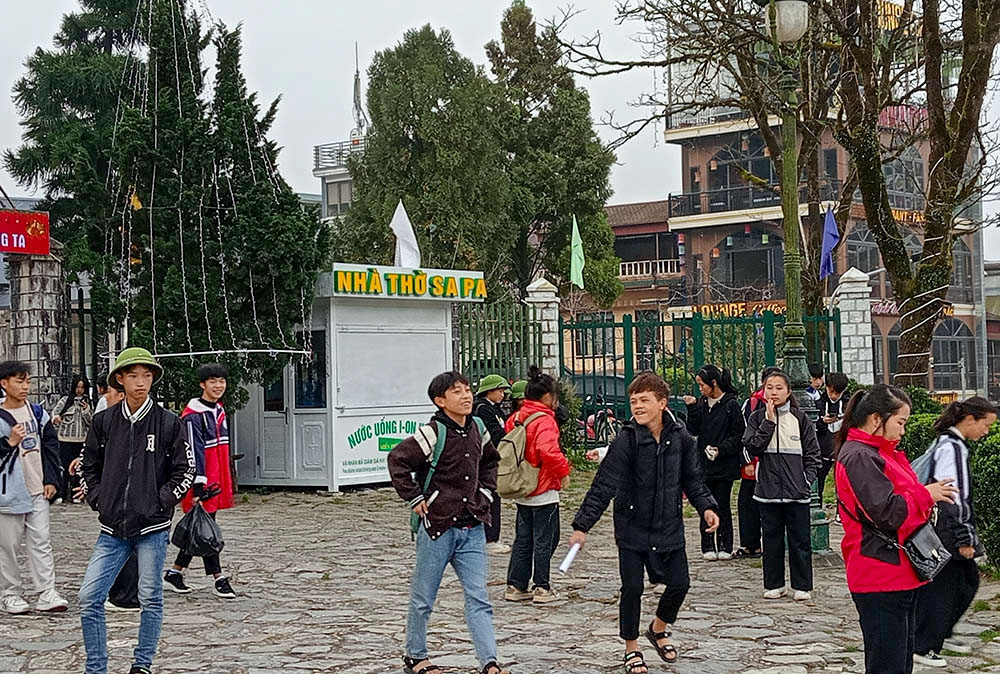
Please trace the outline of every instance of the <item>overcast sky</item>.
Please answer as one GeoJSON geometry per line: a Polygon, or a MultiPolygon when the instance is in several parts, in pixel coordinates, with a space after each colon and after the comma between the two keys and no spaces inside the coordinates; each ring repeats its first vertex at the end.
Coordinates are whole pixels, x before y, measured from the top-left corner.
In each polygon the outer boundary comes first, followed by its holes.
{"type": "MultiPolygon", "coordinates": [[[[266,103],[280,94],[282,101],[272,135],[283,148],[279,167],[285,179],[299,192],[319,192],[319,180],[312,177],[312,146],[347,139],[353,126],[351,113],[355,47],[357,41],[363,73],[375,52],[396,44],[407,29],[429,23],[435,28],[449,28],[459,51],[477,63],[486,63],[484,44],[498,37],[500,19],[510,0],[366,0],[362,2],[335,0],[199,0],[191,5],[208,8],[214,17],[230,25],[244,24],[244,71],[250,85],[266,103]]],[[[0,4],[0,25],[4,34],[0,46],[0,92],[8,92],[0,104],[0,149],[16,146],[20,141],[19,118],[8,97],[14,82],[24,73],[23,60],[38,46],[50,48],[62,14],[78,7],[76,0],[3,0],[0,4]]],[[[618,163],[612,171],[613,203],[659,200],[680,189],[680,150],[662,143],[660,126],[636,138],[618,152],[618,163]]],[[[635,113],[627,104],[654,86],[655,73],[646,71],[584,82],[590,91],[594,120],[599,120],[609,110],[616,110],[616,119],[635,113]]],[[[572,35],[588,35],[598,28],[605,34],[606,45],[622,54],[635,55],[637,50],[629,39],[636,25],[615,26],[612,0],[576,0],[571,3],[581,13],[569,24],[572,35]]],[[[528,0],[540,22],[560,13],[570,0],[528,0]]],[[[30,196],[30,192],[18,186],[0,166],[0,184],[13,196],[30,196]]],[[[1000,259],[1000,229],[988,234],[986,258],[1000,259]]],[[[614,132],[598,129],[604,138],[611,138],[614,132]]],[[[995,202],[986,205],[990,213],[998,210],[995,202]]],[[[995,120],[998,105],[994,105],[989,114],[995,120]]]]}

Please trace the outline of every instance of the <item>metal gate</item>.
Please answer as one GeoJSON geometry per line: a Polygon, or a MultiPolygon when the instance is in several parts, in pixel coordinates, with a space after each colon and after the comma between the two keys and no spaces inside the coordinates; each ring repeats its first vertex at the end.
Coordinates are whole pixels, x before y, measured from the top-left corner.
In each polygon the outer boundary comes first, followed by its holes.
{"type": "Polygon", "coordinates": [[[542,353],[542,330],[536,307],[518,302],[497,302],[489,304],[470,304],[456,305],[453,316],[454,360],[456,369],[464,374],[474,384],[487,374],[500,374],[510,381],[526,377],[529,366],[540,364],[542,353]]]}
{"type": "MultiPolygon", "coordinates": [[[[704,364],[711,363],[731,370],[734,384],[742,398],[748,397],[758,385],[759,373],[764,367],[776,365],[784,349],[784,317],[769,311],[746,317],[706,317],[699,313],[662,317],[657,309],[624,315],[620,321],[560,321],[560,360],[564,375],[574,382],[578,395],[595,408],[610,407],[622,418],[629,417],[627,387],[637,371],[652,370],[664,377],[672,389],[671,408],[680,411],[685,410],[683,395],[698,395],[694,375],[704,364]]],[[[827,371],[842,371],[840,317],[839,308],[831,314],[805,317],[809,362],[822,362],[827,371]]]]}

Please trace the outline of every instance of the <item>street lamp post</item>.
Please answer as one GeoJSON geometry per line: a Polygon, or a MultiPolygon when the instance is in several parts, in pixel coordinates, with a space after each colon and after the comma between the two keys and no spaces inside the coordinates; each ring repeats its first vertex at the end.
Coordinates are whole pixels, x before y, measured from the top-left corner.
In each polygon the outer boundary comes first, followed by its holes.
{"type": "MultiPolygon", "coordinates": [[[[770,32],[782,71],[782,151],[781,196],[784,236],[784,274],[786,301],[783,368],[791,381],[792,391],[802,409],[814,422],[818,415],[815,403],[806,392],[810,379],[805,342],[806,333],[803,318],[802,289],[802,265],[800,247],[799,179],[797,137],[798,100],[794,65],[787,62],[781,57],[780,44],[797,42],[808,30],[809,8],[805,0],[757,0],[767,3],[770,32]]],[[[810,510],[812,548],[815,553],[829,550],[829,523],[822,506],[822,497],[817,484],[813,483],[810,510]]]]}

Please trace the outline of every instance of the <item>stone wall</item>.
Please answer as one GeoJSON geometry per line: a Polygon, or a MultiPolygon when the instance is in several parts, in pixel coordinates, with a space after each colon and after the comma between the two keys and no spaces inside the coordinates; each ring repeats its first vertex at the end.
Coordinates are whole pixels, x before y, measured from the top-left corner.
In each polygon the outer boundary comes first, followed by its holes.
{"type": "Polygon", "coordinates": [[[843,371],[850,378],[861,384],[870,385],[874,383],[874,376],[871,309],[871,290],[868,275],[852,267],[841,277],[832,299],[833,305],[839,308],[841,313],[841,336],[843,371]]]}
{"type": "Polygon", "coordinates": [[[536,318],[541,325],[542,358],[539,364],[543,371],[558,378],[561,372],[559,357],[559,341],[561,337],[559,333],[559,300],[556,286],[544,278],[540,278],[528,286],[526,302],[535,308],[536,318]]]}
{"type": "Polygon", "coordinates": [[[67,312],[62,260],[57,251],[57,244],[53,241],[53,254],[46,257],[18,255],[10,255],[8,259],[11,302],[9,333],[11,342],[10,355],[15,359],[27,362],[31,367],[33,375],[32,398],[48,407],[54,405],[68,383],[70,362],[68,355],[67,312]]]}

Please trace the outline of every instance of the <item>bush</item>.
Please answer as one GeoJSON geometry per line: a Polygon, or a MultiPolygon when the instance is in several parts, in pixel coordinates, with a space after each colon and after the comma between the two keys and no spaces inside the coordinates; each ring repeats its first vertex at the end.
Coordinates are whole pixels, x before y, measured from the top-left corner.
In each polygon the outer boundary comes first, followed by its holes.
{"type": "Polygon", "coordinates": [[[911,401],[912,405],[911,414],[927,414],[940,415],[943,409],[943,405],[939,401],[935,400],[925,388],[914,386],[908,386],[903,389],[911,401]]]}
{"type": "Polygon", "coordinates": [[[871,386],[862,384],[853,379],[849,379],[849,383],[844,395],[846,396],[848,400],[859,390],[870,390],[871,386]]]}
{"type": "Polygon", "coordinates": [[[911,462],[924,453],[930,446],[936,438],[936,432],[933,426],[939,415],[935,414],[912,414],[907,423],[905,434],[900,443],[900,448],[904,451],[911,462]]]}
{"type": "Polygon", "coordinates": [[[971,473],[974,486],[974,505],[977,529],[990,560],[995,564],[1000,560],[1000,427],[995,423],[990,434],[982,440],[971,445],[970,452],[971,473]]]}
{"type": "Polygon", "coordinates": [[[582,401],[576,392],[575,387],[571,380],[567,378],[561,378],[558,383],[559,401],[569,409],[570,419],[560,428],[560,442],[561,446],[571,460],[575,462],[577,457],[584,461],[583,454],[585,450],[578,434],[578,421],[580,417],[582,406],[582,401]]]}
{"type": "Polygon", "coordinates": [[[683,367],[669,366],[660,366],[658,373],[668,384],[672,395],[676,396],[691,395],[700,396],[695,379],[694,374],[683,367]]]}

